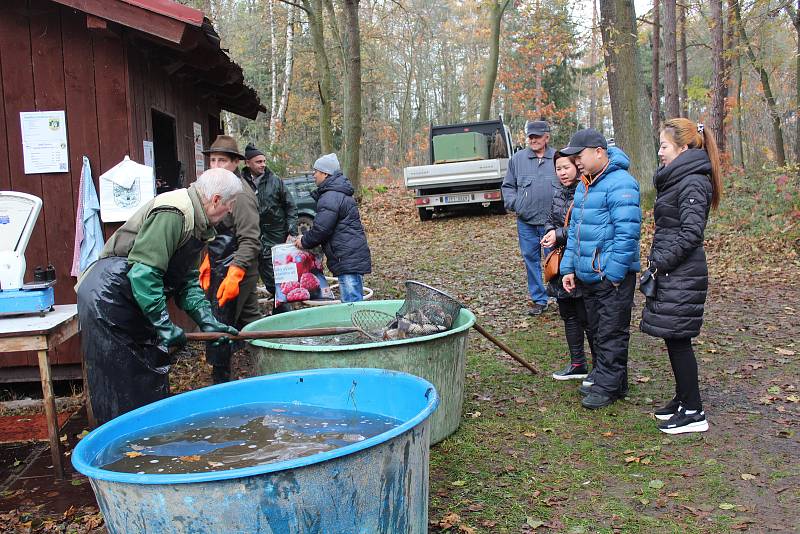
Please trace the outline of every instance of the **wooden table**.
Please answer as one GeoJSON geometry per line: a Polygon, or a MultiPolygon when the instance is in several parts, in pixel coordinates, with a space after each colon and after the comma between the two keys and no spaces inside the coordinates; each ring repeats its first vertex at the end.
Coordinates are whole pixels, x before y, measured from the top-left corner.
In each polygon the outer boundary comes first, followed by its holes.
{"type": "Polygon", "coordinates": [[[61,479],[65,477],[61,444],[59,438],[59,428],[49,360],[47,352],[77,334],[80,330],[78,320],[76,303],[66,305],[56,305],[53,310],[43,316],[35,315],[0,317],[0,353],[32,350],[37,351],[39,368],[43,394],[45,414],[47,423],[53,466],[57,477],[61,479]]]}

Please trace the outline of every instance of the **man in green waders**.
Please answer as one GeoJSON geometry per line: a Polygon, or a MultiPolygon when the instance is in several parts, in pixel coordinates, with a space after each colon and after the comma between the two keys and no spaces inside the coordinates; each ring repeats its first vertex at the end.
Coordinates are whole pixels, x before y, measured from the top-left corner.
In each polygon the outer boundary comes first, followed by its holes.
{"type": "Polygon", "coordinates": [[[214,226],[230,212],[242,187],[240,179],[226,169],[212,169],[204,173],[187,189],[180,189],[161,194],[140,208],[107,242],[99,259],[83,275],[76,286],[78,313],[82,331],[81,343],[86,363],[93,413],[100,424],[129,411],[169,396],[170,348],[183,346],[186,342],[184,331],[172,322],[167,309],[167,299],[171,298],[206,332],[222,332],[234,335],[239,331],[214,319],[210,305],[198,283],[198,267],[202,250],[215,236],[214,226]]]}

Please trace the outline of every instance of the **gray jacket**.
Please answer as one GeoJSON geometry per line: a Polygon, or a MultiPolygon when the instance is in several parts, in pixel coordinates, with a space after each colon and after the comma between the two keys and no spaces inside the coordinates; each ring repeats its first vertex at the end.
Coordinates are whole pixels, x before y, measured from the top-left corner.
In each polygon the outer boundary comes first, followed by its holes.
{"type": "Polygon", "coordinates": [[[547,146],[543,158],[538,158],[528,146],[526,149],[516,152],[509,162],[507,173],[502,185],[502,193],[506,209],[515,212],[520,220],[526,223],[534,225],[542,225],[547,222],[554,194],[559,184],[555,171],[553,158],[556,150],[547,146]]]}

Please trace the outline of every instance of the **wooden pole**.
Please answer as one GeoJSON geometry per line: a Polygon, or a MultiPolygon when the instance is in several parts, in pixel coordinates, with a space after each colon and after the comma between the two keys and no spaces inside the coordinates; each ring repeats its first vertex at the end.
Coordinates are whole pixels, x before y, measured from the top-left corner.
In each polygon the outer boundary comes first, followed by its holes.
{"type": "Polygon", "coordinates": [[[358,328],[354,327],[333,327],[281,330],[242,332],[237,336],[233,336],[226,333],[218,332],[195,332],[186,334],[187,340],[194,341],[215,341],[223,337],[225,337],[235,340],[267,339],[276,338],[324,336],[337,335],[362,331],[358,328]]]}
{"type": "Polygon", "coordinates": [[[526,368],[533,374],[537,374],[540,372],[534,366],[525,360],[503,342],[487,331],[480,325],[476,321],[473,325],[473,327],[486,338],[517,361],[526,368]]]}

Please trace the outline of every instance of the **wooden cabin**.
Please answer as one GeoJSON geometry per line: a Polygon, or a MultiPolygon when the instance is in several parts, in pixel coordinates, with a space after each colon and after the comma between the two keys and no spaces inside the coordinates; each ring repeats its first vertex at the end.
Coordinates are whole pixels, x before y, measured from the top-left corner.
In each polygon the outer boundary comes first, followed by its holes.
{"type": "MultiPolygon", "coordinates": [[[[74,247],[75,223],[83,156],[89,157],[96,187],[100,175],[127,156],[143,164],[145,142],[152,142],[157,181],[168,188],[189,185],[206,162],[196,159],[195,141],[207,147],[221,131],[220,112],[226,110],[251,119],[264,110],[255,91],[245,85],[240,67],[220,48],[220,38],[202,12],[169,0],[18,0],[4,3],[0,24],[0,189],[27,192],[43,199],[43,208],[26,253],[29,281],[35,266],[52,264],[57,271],[56,304],[75,303],[74,278],[70,276],[74,247]],[[50,174],[24,174],[20,112],[64,110],[67,124],[69,171],[50,174]]],[[[38,379],[35,355],[26,353],[0,354],[0,382],[38,379]]],[[[56,379],[80,377],[80,342],[72,340],[50,355],[56,379]]],[[[119,225],[103,224],[107,238],[119,225]]]]}

